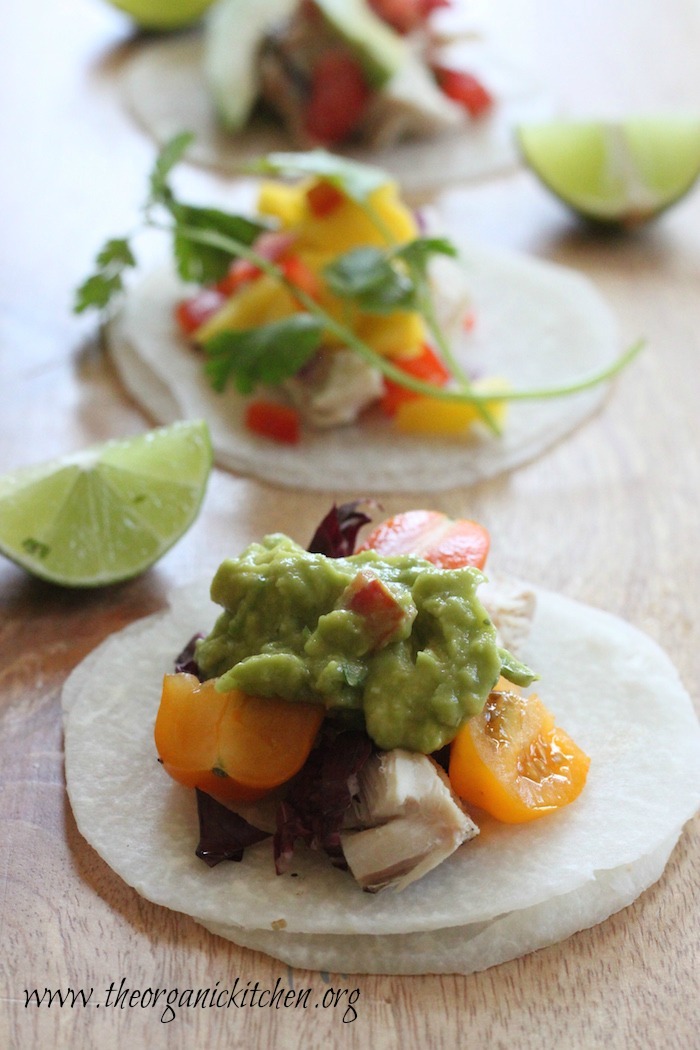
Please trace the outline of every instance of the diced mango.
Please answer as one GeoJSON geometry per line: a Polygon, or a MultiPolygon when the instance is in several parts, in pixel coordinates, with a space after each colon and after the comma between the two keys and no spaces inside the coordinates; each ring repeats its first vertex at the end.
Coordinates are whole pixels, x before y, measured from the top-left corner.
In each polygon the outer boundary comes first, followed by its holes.
{"type": "MultiPolygon", "coordinates": [[[[407,241],[419,235],[413,213],[400,200],[397,187],[393,182],[387,182],[371,194],[367,209],[345,195],[330,211],[314,212],[309,202],[308,190],[322,180],[308,179],[294,185],[276,181],[263,182],[259,192],[258,209],[261,214],[278,220],[282,228],[294,231],[294,257],[319,279],[318,292],[312,296],[338,322],[355,328],[357,335],[383,357],[406,357],[419,353],[425,337],[424,323],[417,312],[399,311],[386,315],[360,313],[355,306],[333,295],[323,284],[323,269],[341,254],[360,246],[382,247],[407,241]]],[[[221,308],[194,333],[195,341],[201,343],[224,330],[242,330],[278,321],[301,309],[301,305],[285,287],[269,275],[263,275],[237,289],[221,308]]],[[[338,339],[330,333],[324,341],[327,345],[337,345],[338,339]]]]}
{"type": "Polygon", "coordinates": [[[281,320],[302,309],[298,302],[289,291],[273,278],[265,274],[244,286],[235,294],[203,325],[194,334],[195,342],[202,343],[220,332],[227,330],[244,330],[281,320]]]}
{"type": "Polygon", "coordinates": [[[277,219],[285,230],[294,227],[299,236],[297,247],[301,250],[320,251],[333,257],[360,244],[380,246],[403,243],[418,236],[418,227],[412,211],[401,201],[396,184],[389,181],[372,192],[365,207],[348,197],[327,214],[317,215],[309,206],[308,191],[316,180],[306,180],[294,186],[275,181],[264,182],[259,190],[258,210],[262,215],[277,219]]]}
{"type": "Polygon", "coordinates": [[[358,336],[374,349],[377,353],[389,358],[408,357],[419,353],[426,338],[425,326],[420,314],[412,311],[396,311],[389,314],[361,314],[357,316],[356,331],[358,336]]]}
{"type": "Polygon", "coordinates": [[[264,181],[260,187],[258,199],[258,210],[261,215],[272,218],[276,218],[285,230],[299,225],[304,219],[308,209],[305,194],[301,187],[296,185],[290,185],[277,181],[264,181]]]}
{"type": "MultiPolygon", "coordinates": [[[[399,404],[393,419],[394,425],[404,433],[462,435],[476,423],[482,421],[482,416],[475,405],[468,403],[447,401],[436,397],[418,395],[414,397],[408,397],[399,404]]],[[[506,402],[495,398],[486,402],[485,407],[496,424],[502,425],[506,412],[506,402]]],[[[488,392],[499,387],[498,380],[484,381],[473,383],[474,392],[488,392]]],[[[505,384],[500,384],[500,389],[505,389],[505,384]]]]}
{"type": "Polygon", "coordinates": [[[307,203],[304,217],[298,228],[299,239],[298,243],[300,250],[322,251],[334,256],[350,250],[360,245],[381,247],[391,244],[400,244],[413,239],[418,235],[418,228],[412,212],[400,201],[396,184],[388,183],[373,191],[365,208],[348,197],[328,215],[320,216],[313,214],[307,203]]]}

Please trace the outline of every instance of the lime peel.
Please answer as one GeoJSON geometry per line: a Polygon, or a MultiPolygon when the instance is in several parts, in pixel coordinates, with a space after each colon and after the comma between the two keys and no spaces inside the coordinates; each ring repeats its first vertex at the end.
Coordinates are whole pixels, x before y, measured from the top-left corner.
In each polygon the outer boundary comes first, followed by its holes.
{"type": "Polygon", "coordinates": [[[40,464],[20,469],[0,478],[0,552],[35,576],[59,585],[77,588],[96,587],[134,578],[155,563],[188,529],[199,513],[214,456],[207,424],[202,421],[183,421],[123,439],[114,440],[40,464]]]}

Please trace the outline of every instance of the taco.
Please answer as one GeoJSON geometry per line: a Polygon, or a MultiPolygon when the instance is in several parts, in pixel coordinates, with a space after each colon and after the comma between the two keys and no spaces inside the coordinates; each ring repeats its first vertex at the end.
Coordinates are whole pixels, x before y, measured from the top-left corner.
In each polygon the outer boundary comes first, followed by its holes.
{"type": "MultiPolygon", "coordinates": [[[[229,800],[224,808],[246,814],[262,833],[212,868],[194,854],[199,837],[196,792],[180,783],[183,768],[166,771],[158,764],[154,735],[161,691],[184,640],[212,625],[212,607],[203,581],[177,592],[168,611],[131,626],[104,642],[68,679],[63,693],[67,788],[79,830],[113,869],[149,900],[191,916],[218,935],[300,967],[351,973],[471,973],[560,940],[621,910],[659,877],[684,825],[700,805],[700,729],[689,698],[667,656],[652,640],[613,616],[537,588],[493,589],[485,600],[504,633],[513,619],[513,593],[532,593],[536,604],[522,652],[512,658],[499,646],[501,669],[512,678],[522,673],[524,659],[539,672],[538,692],[590,759],[590,771],[561,808],[531,789],[536,781],[542,789],[560,776],[536,778],[526,763],[519,801],[541,810],[514,824],[488,815],[490,789],[481,798],[484,807],[465,806],[480,829],[402,888],[393,877],[380,892],[367,892],[338,863],[337,841],[316,843],[325,849],[296,846],[284,873],[277,874],[270,841],[254,808],[263,802],[229,800]]],[[[478,581],[486,549],[462,539],[475,534],[471,523],[450,523],[441,515],[414,511],[375,531],[364,546],[371,554],[353,563],[347,533],[330,528],[339,573],[356,564],[395,565],[397,548],[420,543],[419,561],[435,586],[478,581]],[[445,552],[453,569],[438,567],[445,552]]],[[[297,800],[307,767],[322,744],[319,736],[300,772],[284,785],[282,805],[297,800]]],[[[221,652],[222,622],[195,651],[206,661],[221,652]]],[[[346,794],[362,793],[362,770],[345,767],[346,794]]],[[[235,640],[246,634],[243,600],[224,614],[236,620],[235,640]]],[[[495,625],[477,603],[479,625],[490,633],[495,625]]],[[[531,605],[520,604],[518,641],[531,605]]],[[[467,716],[453,741],[483,712],[467,716]]],[[[338,728],[338,706],[323,719],[338,728]]],[[[362,523],[353,504],[349,511],[355,531],[362,523]]],[[[338,807],[337,782],[330,802],[322,810],[338,807]]],[[[262,546],[270,553],[281,540],[273,537],[262,546]]],[[[177,674],[192,678],[192,663],[177,674]]],[[[261,554],[258,544],[241,561],[261,554]]],[[[300,702],[272,701],[297,709],[300,702]]],[[[248,657],[232,667],[245,670],[248,657]]],[[[537,737],[537,762],[544,737],[537,737]]]]}
{"type": "MultiPolygon", "coordinates": [[[[585,278],[552,265],[470,245],[456,246],[447,238],[429,233],[399,197],[397,187],[381,170],[344,162],[324,152],[272,155],[259,166],[278,179],[261,182],[256,214],[243,216],[181,203],[174,195],[164,174],[188,142],[181,136],[159,158],[152,179],[174,235],[176,263],[157,266],[131,285],[107,333],[109,347],[127,390],[160,423],[194,416],[209,421],[217,461],[230,469],[293,487],[326,488],[329,475],[339,488],[358,491],[428,490],[472,483],[528,461],[565,435],[601,404],[607,380],[626,358],[618,357],[615,324],[607,307],[585,278]],[[296,174],[293,185],[278,176],[296,174]]],[[[119,268],[136,262],[128,242],[115,239],[99,255],[100,270],[80,289],[79,306],[103,305],[120,285],[119,268]]]]}
{"type": "Polygon", "coordinates": [[[378,164],[403,180],[406,192],[422,194],[459,181],[491,174],[516,165],[512,129],[517,122],[547,115],[549,108],[541,88],[488,47],[454,17],[443,22],[445,4],[354,0],[303,0],[222,0],[211,10],[203,33],[149,42],[128,61],[122,78],[126,104],[142,126],[161,144],[185,126],[198,129],[190,160],[229,173],[240,173],[248,161],[273,150],[322,146],[342,150],[346,155],[378,164]]]}

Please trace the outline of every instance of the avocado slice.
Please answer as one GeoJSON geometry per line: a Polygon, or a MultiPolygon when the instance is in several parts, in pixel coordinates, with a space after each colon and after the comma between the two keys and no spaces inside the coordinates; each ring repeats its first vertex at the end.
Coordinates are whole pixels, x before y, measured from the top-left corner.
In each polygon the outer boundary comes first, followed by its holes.
{"type": "Polygon", "coordinates": [[[209,12],[205,25],[204,48],[204,74],[222,123],[229,131],[239,131],[247,123],[259,93],[258,60],[260,47],[266,35],[275,24],[286,19],[297,6],[298,0],[232,0],[220,0],[209,12]]]}
{"type": "Polygon", "coordinates": [[[406,60],[407,48],[404,39],[378,17],[364,0],[315,0],[316,5],[332,28],[356,54],[372,87],[379,89],[390,80],[406,60]]]}

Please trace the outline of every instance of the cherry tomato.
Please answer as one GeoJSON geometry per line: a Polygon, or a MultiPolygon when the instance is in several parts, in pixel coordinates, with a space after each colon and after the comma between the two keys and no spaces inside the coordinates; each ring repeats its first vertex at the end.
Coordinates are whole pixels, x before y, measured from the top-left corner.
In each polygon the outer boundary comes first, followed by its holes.
{"type": "MultiPolygon", "coordinates": [[[[451,374],[444,364],[428,344],[423,344],[420,354],[413,357],[395,358],[392,363],[398,366],[410,376],[420,379],[438,386],[444,386],[450,381],[451,374]]],[[[414,398],[418,395],[391,379],[384,379],[384,392],[381,402],[381,408],[384,413],[391,416],[395,414],[400,404],[407,400],[414,398]]]]}
{"type": "Polygon", "coordinates": [[[449,775],[453,789],[463,800],[479,807],[505,823],[529,822],[570,803],[582,792],[591,760],[555,722],[553,717],[536,695],[526,697],[511,691],[494,691],[489,697],[481,714],[470,718],[461,728],[451,745],[449,775]]]}
{"type": "Polygon", "coordinates": [[[306,761],[325,713],[321,706],[248,696],[237,690],[219,692],[213,679],[201,683],[193,674],[177,673],[164,676],[161,700],[154,731],[157,752],[166,771],[178,782],[229,801],[253,801],[290,779],[306,761]]]}
{"type": "Polygon", "coordinates": [[[443,568],[457,568],[465,566],[484,567],[490,544],[489,534],[482,525],[467,519],[453,519],[440,512],[424,510],[413,510],[398,514],[376,527],[359,549],[373,549],[384,555],[415,554],[443,568]]]}
{"type": "Polygon", "coordinates": [[[354,57],[342,50],[331,50],[323,55],[313,71],[310,98],[305,118],[305,128],[311,138],[322,144],[340,143],[348,138],[359,124],[372,93],[365,79],[361,65],[354,57]]]}
{"type": "Polygon", "coordinates": [[[422,25],[430,15],[432,11],[440,7],[449,6],[450,0],[370,0],[370,5],[379,17],[389,24],[398,32],[404,34],[408,33],[422,25]]]}
{"type": "Polygon", "coordinates": [[[179,302],[175,308],[175,318],[178,325],[183,334],[190,336],[214,314],[218,311],[226,300],[226,295],[219,290],[210,288],[203,288],[193,296],[179,302]]]}
{"type": "Polygon", "coordinates": [[[313,299],[318,300],[322,292],[322,286],[321,281],[317,274],[296,255],[291,255],[282,261],[281,267],[285,277],[294,286],[304,292],[313,299]]]}
{"type": "Polygon", "coordinates": [[[333,213],[337,208],[343,204],[346,198],[342,191],[326,180],[318,180],[307,190],[306,195],[311,213],[319,218],[324,218],[333,213]]]}
{"type": "Polygon", "coordinates": [[[297,444],[300,439],[300,422],[298,412],[292,407],[273,402],[260,399],[249,402],[246,408],[245,419],[245,426],[252,432],[257,434],[285,444],[297,444]]]}
{"type": "Polygon", "coordinates": [[[463,106],[472,117],[476,118],[487,112],[493,106],[493,97],[481,82],[471,74],[464,71],[435,66],[433,70],[440,88],[449,98],[463,106]]]}
{"type": "Polygon", "coordinates": [[[246,259],[239,258],[234,260],[231,264],[227,273],[216,285],[217,290],[228,297],[235,293],[240,287],[261,276],[263,271],[258,266],[246,259]]]}

